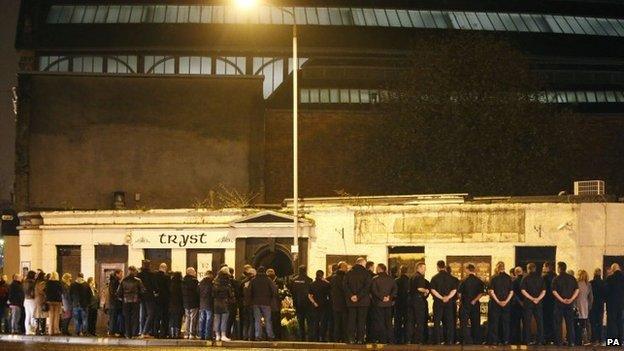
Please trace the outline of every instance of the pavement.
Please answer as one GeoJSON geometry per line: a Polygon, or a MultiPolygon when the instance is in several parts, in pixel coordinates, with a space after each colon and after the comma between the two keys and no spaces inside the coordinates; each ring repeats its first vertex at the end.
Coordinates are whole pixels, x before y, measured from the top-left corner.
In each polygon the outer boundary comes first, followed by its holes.
{"type": "Polygon", "coordinates": [[[148,348],[151,351],[171,349],[178,351],[191,351],[209,348],[226,348],[233,351],[244,350],[265,350],[269,349],[292,350],[355,350],[359,351],[370,350],[405,351],[419,350],[424,351],[441,351],[445,350],[464,351],[477,351],[490,350],[494,351],[529,350],[543,350],[554,351],[587,350],[601,349],[604,347],[576,347],[572,348],[549,346],[545,347],[509,346],[495,346],[473,345],[469,346],[455,345],[451,346],[437,345],[399,345],[377,344],[355,345],[334,343],[293,342],[289,341],[261,342],[236,341],[224,342],[213,342],[197,340],[149,339],[131,339],[100,337],[32,336],[15,335],[0,335],[0,351],[27,351],[31,350],[60,351],[93,351],[97,350],[118,351],[128,351],[148,348]]]}

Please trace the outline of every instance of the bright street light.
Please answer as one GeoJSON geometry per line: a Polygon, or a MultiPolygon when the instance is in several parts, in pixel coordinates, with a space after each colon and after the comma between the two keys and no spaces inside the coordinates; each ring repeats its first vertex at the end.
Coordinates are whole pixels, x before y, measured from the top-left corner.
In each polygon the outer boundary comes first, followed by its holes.
{"type": "Polygon", "coordinates": [[[248,9],[257,5],[257,0],[235,0],[235,2],[236,6],[241,8],[244,9],[248,9]]]}

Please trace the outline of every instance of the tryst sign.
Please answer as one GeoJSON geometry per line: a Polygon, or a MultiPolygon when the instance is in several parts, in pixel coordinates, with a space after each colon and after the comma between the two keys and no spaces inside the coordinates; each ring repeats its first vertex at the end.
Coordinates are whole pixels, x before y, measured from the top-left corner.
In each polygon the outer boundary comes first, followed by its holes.
{"type": "Polygon", "coordinates": [[[235,238],[230,234],[228,230],[219,229],[215,230],[166,230],[138,229],[131,231],[130,238],[130,246],[133,248],[141,249],[150,248],[177,249],[218,248],[235,248],[235,238]]]}

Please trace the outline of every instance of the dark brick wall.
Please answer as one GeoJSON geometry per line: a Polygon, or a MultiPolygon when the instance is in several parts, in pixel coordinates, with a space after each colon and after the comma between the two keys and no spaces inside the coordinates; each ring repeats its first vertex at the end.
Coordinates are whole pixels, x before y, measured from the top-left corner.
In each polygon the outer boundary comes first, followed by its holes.
{"type": "MultiPolygon", "coordinates": [[[[320,196],[336,196],[336,191],[343,190],[354,195],[384,192],[383,179],[372,178],[368,168],[374,160],[370,159],[371,142],[375,137],[380,116],[372,111],[318,110],[302,110],[299,117],[299,189],[301,197],[320,196]]],[[[285,198],[292,198],[292,112],[285,110],[267,110],[266,115],[266,151],[265,178],[266,200],[270,202],[280,202],[285,198]]]]}
{"type": "Polygon", "coordinates": [[[112,191],[121,190],[128,192],[126,198],[129,207],[189,207],[197,199],[204,199],[210,190],[221,184],[241,192],[262,190],[262,130],[263,110],[261,78],[239,77],[145,77],[36,74],[21,74],[20,81],[22,99],[17,131],[21,138],[17,141],[16,204],[20,210],[53,208],[98,209],[111,207],[112,191]],[[134,203],[134,193],[141,193],[141,202],[134,203]]]}

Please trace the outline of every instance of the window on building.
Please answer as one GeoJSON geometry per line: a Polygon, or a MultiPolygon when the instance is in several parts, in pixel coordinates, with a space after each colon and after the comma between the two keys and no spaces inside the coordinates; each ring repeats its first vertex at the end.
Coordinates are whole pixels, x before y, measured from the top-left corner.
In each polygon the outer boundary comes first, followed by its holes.
{"type": "Polygon", "coordinates": [[[59,274],[61,276],[66,273],[70,273],[75,280],[78,274],[82,272],[81,267],[81,245],[57,245],[56,248],[57,259],[56,270],[59,274]]]}
{"type": "Polygon", "coordinates": [[[424,262],[425,256],[425,246],[390,246],[388,249],[388,269],[397,269],[402,266],[407,266],[407,275],[412,276],[416,271],[416,265],[420,262],[424,262]]]}
{"type": "Polygon", "coordinates": [[[184,56],[179,58],[179,74],[196,74],[207,75],[211,74],[211,67],[212,63],[210,57],[190,56],[184,56]]]}
{"type": "Polygon", "coordinates": [[[79,56],[72,58],[72,71],[75,72],[103,73],[103,57],[97,56],[79,56]]]}
{"type": "Polygon", "coordinates": [[[175,61],[174,57],[166,56],[150,56],[144,56],[144,61],[145,73],[150,74],[175,74],[175,61]]]}
{"type": "Polygon", "coordinates": [[[223,75],[244,75],[246,72],[246,57],[216,57],[216,74],[223,75]]]}

